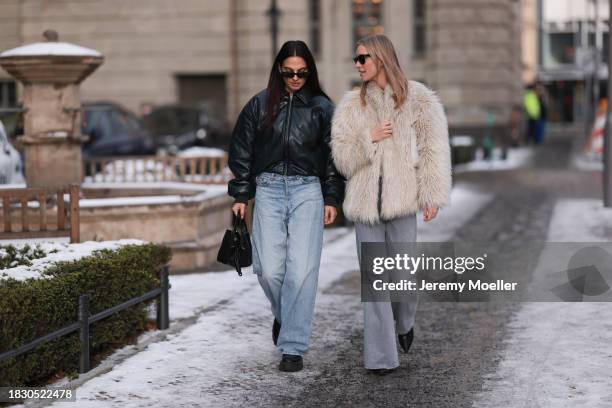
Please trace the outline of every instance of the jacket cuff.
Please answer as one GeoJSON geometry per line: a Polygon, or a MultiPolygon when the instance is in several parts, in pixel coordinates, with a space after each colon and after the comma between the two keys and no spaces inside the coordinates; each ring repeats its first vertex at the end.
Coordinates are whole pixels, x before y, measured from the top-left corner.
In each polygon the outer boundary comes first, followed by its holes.
{"type": "Polygon", "coordinates": [[[248,196],[249,195],[238,195],[233,198],[235,199],[234,203],[238,203],[247,204],[249,199],[248,196]]]}
{"type": "Polygon", "coordinates": [[[327,205],[332,206],[336,208],[338,208],[338,204],[335,198],[331,196],[326,196],[324,199],[324,205],[327,205]]]}
{"type": "Polygon", "coordinates": [[[366,128],[363,132],[361,140],[365,155],[370,162],[373,161],[378,149],[378,143],[374,143],[371,141],[370,130],[366,128]]]}

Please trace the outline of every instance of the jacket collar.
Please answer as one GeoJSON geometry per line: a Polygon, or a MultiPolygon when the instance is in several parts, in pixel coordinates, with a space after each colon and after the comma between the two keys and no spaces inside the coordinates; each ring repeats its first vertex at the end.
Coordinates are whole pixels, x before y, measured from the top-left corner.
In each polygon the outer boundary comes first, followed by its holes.
{"type": "Polygon", "coordinates": [[[388,115],[393,112],[395,105],[395,101],[393,98],[393,91],[389,83],[384,89],[380,88],[374,81],[369,81],[366,86],[366,103],[371,105],[374,109],[376,111],[382,114],[388,115]]]}
{"type": "MultiPolygon", "coordinates": [[[[298,99],[304,104],[308,104],[308,103],[312,97],[312,95],[310,91],[307,87],[304,86],[298,91],[294,93],[294,96],[298,99]]],[[[287,92],[285,88],[282,89],[281,99],[284,100],[289,98],[289,93],[287,92]]]]}

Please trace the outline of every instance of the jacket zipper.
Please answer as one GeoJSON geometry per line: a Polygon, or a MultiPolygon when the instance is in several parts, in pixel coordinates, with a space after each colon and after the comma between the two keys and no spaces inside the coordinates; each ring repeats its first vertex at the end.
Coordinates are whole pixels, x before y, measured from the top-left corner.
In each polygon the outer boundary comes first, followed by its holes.
{"type": "Polygon", "coordinates": [[[286,118],[283,135],[283,145],[285,160],[284,173],[285,177],[288,173],[289,161],[289,156],[288,137],[291,115],[292,103],[293,95],[291,92],[289,96],[289,101],[286,118]]]}

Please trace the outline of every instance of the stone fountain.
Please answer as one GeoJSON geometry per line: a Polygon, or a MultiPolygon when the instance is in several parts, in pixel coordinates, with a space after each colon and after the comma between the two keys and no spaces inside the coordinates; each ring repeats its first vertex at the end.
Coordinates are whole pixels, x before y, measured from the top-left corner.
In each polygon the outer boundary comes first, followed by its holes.
{"type": "MultiPolygon", "coordinates": [[[[172,271],[198,270],[214,261],[224,230],[231,223],[230,200],[222,182],[215,185],[191,183],[139,182],[100,183],[84,180],[81,145],[86,138],[81,133],[81,108],[79,92],[79,85],[104,62],[104,57],[100,52],[73,44],[58,41],[58,33],[48,29],[44,34],[45,41],[15,48],[0,53],[0,66],[23,83],[24,127],[24,134],[19,139],[25,150],[27,187],[54,187],[75,183],[81,185],[82,197],[80,204],[80,231],[82,240],[109,240],[132,238],[161,243],[169,246],[173,249],[172,271]]],[[[210,157],[202,157],[194,160],[204,160],[210,157]]],[[[222,164],[214,168],[226,166],[222,164]]]]}
{"type": "Polygon", "coordinates": [[[48,30],[43,34],[45,41],[14,48],[0,53],[0,65],[23,84],[24,132],[18,140],[24,147],[25,159],[26,181],[28,187],[50,187],[82,182],[81,143],[85,140],[81,133],[81,118],[79,89],[80,83],[100,66],[104,59],[100,52],[69,43],[59,42],[57,32],[48,30]]]}

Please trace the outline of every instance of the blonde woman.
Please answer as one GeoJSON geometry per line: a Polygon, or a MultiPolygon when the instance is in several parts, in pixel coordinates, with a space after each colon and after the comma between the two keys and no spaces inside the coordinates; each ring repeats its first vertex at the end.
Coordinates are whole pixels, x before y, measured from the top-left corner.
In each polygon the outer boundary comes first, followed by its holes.
{"type": "MultiPolygon", "coordinates": [[[[362,82],[361,90],[347,92],[336,109],[332,123],[332,154],[337,168],[347,179],[346,195],[343,207],[345,216],[355,222],[358,256],[361,257],[361,242],[385,242],[389,253],[392,242],[416,242],[416,213],[422,210],[424,222],[435,218],[440,207],[448,203],[451,186],[451,164],[447,122],[443,107],[435,93],[419,82],[406,80],[391,42],[385,35],[372,35],[358,42],[354,61],[362,82]]],[[[407,353],[414,337],[414,325],[418,293],[414,291],[401,302],[364,302],[364,367],[380,375],[388,374],[399,366],[396,336],[403,351],[407,353]]]]}

